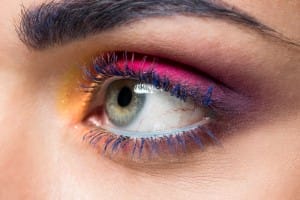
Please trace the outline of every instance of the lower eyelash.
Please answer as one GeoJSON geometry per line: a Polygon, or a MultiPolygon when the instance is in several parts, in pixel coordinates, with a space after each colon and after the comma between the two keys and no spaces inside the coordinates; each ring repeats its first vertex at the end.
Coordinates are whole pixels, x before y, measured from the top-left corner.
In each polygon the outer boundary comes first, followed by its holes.
{"type": "Polygon", "coordinates": [[[111,157],[119,152],[133,159],[138,158],[152,158],[162,153],[167,151],[171,155],[175,155],[187,152],[189,146],[194,145],[198,146],[199,149],[203,150],[204,146],[204,142],[207,138],[215,144],[221,144],[214,133],[204,126],[200,126],[190,131],[187,131],[176,134],[166,136],[145,138],[141,137],[139,138],[135,138],[109,133],[105,130],[101,128],[94,129],[90,131],[84,135],[83,140],[87,142],[91,145],[95,147],[101,147],[101,151],[103,155],[108,155],[111,157]],[[144,150],[147,148],[147,151],[144,150]]]}

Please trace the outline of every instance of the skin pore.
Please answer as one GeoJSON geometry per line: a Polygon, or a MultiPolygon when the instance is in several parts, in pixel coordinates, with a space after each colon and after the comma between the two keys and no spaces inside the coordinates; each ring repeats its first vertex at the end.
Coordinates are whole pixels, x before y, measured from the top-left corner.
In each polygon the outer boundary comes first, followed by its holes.
{"type": "MultiPolygon", "coordinates": [[[[29,49],[19,38],[16,29],[20,21],[21,6],[34,7],[44,2],[43,0],[4,0],[0,9],[0,88],[2,92],[0,96],[0,129],[1,133],[0,146],[0,199],[194,199],[297,199],[300,194],[300,134],[300,95],[299,91],[300,59],[299,43],[300,39],[300,2],[296,0],[254,0],[250,1],[226,0],[227,3],[240,9],[295,43],[295,45],[267,36],[249,28],[218,19],[176,15],[168,17],[148,18],[91,36],[42,50],[29,49]],[[159,56],[200,68],[199,70],[212,75],[222,82],[247,96],[251,96],[255,109],[245,115],[245,119],[221,139],[222,146],[208,145],[204,151],[200,151],[186,157],[182,162],[171,164],[165,163],[153,165],[146,164],[129,166],[114,162],[98,153],[89,145],[83,142],[80,123],[70,126],[71,116],[62,114],[57,107],[57,99],[71,70],[89,61],[100,52],[123,50],[159,56]]],[[[73,111],[75,105],[70,103],[64,109],[73,111]]],[[[76,87],[71,82],[67,87],[76,87]]]]}

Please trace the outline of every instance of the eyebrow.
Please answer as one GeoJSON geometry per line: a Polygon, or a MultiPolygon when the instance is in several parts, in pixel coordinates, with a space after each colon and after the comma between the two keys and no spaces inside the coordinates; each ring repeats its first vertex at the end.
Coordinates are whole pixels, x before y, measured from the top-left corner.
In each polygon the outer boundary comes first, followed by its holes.
{"type": "Polygon", "coordinates": [[[292,43],[271,28],[265,25],[246,13],[224,2],[217,0],[64,0],[57,2],[53,1],[45,3],[33,8],[27,8],[23,7],[21,14],[21,20],[17,30],[19,37],[24,44],[31,48],[39,50],[45,49],[57,45],[62,45],[77,39],[85,38],[90,35],[94,35],[113,28],[139,20],[152,17],[161,17],[177,15],[204,17],[210,17],[229,21],[255,30],[261,33],[292,43]]]}

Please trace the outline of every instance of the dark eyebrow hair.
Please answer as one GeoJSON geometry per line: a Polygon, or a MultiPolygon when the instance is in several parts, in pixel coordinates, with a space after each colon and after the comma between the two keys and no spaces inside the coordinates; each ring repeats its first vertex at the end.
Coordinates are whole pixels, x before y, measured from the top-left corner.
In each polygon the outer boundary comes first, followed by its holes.
{"type": "Polygon", "coordinates": [[[17,28],[18,35],[22,42],[31,48],[41,50],[56,45],[61,45],[76,39],[84,38],[92,34],[96,34],[109,29],[136,21],[145,18],[178,15],[206,17],[218,18],[231,21],[254,29],[260,32],[285,41],[289,43],[293,43],[283,37],[271,28],[261,23],[254,18],[242,11],[219,0],[64,0],[57,2],[53,1],[45,3],[31,9],[23,8],[21,14],[21,21],[17,28]]]}

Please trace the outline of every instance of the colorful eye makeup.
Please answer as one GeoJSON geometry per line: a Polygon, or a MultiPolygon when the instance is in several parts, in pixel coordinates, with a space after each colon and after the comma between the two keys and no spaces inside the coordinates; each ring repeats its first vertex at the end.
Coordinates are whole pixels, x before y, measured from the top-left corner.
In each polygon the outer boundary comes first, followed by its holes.
{"type": "Polygon", "coordinates": [[[160,158],[182,156],[197,149],[203,149],[206,143],[220,144],[217,137],[220,131],[220,124],[225,116],[235,112],[234,101],[239,102],[238,95],[221,85],[188,67],[184,67],[177,63],[150,56],[144,56],[136,53],[117,52],[104,54],[96,58],[91,65],[82,67],[82,79],[80,83],[80,91],[87,95],[82,123],[89,129],[84,135],[84,140],[93,146],[102,154],[114,158],[126,160],[149,160],[160,158]]]}

